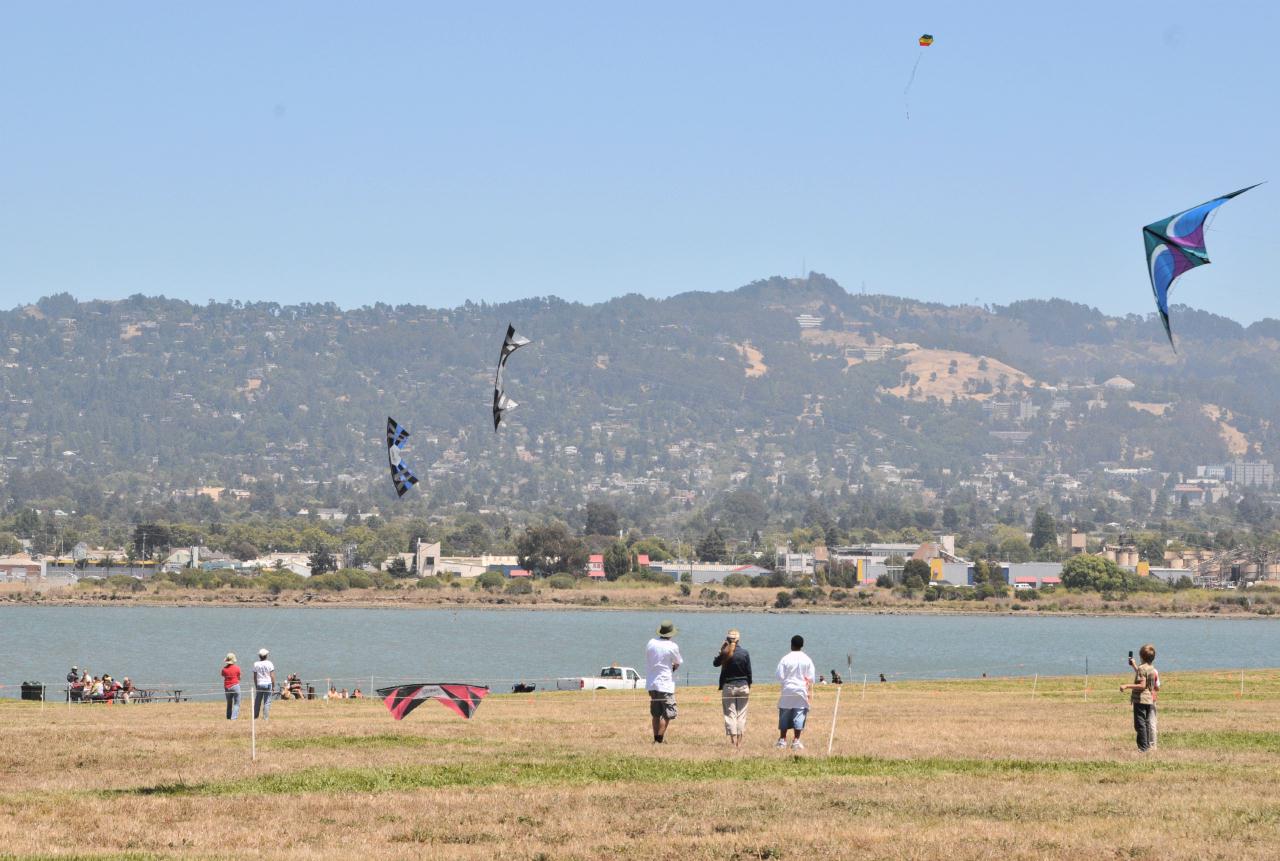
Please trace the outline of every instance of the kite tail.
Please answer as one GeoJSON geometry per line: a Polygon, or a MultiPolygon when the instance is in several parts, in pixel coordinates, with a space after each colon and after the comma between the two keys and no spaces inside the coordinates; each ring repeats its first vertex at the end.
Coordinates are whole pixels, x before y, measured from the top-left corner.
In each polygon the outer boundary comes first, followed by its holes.
{"type": "Polygon", "coordinates": [[[917,70],[923,56],[923,51],[920,51],[914,64],[907,83],[903,92],[904,98],[909,92],[915,79],[917,70]]]}
{"type": "Polygon", "coordinates": [[[923,57],[923,49],[918,54],[903,92],[904,100],[904,106],[907,120],[910,120],[909,104],[909,100],[908,96],[914,81],[918,67],[923,57]]]}

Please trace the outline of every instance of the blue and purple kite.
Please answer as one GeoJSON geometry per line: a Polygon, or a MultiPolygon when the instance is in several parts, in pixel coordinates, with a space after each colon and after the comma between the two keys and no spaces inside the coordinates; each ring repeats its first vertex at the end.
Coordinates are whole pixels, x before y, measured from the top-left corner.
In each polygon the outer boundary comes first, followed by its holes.
{"type": "Polygon", "coordinates": [[[1209,215],[1225,202],[1261,184],[1260,183],[1222,196],[1143,227],[1143,234],[1152,287],[1160,317],[1171,345],[1175,349],[1169,322],[1168,295],[1175,280],[1190,269],[1210,263],[1204,238],[1205,222],[1209,215]]]}

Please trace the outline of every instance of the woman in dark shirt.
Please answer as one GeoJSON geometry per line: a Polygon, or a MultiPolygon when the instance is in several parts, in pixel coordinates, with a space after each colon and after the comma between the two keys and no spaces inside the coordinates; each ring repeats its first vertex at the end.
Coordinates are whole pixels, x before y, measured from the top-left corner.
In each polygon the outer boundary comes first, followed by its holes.
{"type": "Polygon", "coordinates": [[[722,693],[722,707],[727,735],[735,748],[741,748],[745,728],[752,673],[749,653],[739,645],[740,634],[735,628],[728,633],[719,653],[713,660],[713,666],[720,667],[719,687],[722,693]]]}

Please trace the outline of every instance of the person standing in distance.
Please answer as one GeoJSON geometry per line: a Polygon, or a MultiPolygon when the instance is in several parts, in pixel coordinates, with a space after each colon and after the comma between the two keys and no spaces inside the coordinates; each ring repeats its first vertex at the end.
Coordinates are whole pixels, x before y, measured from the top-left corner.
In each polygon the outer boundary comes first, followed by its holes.
{"type": "Polygon", "coordinates": [[[740,646],[740,632],[732,628],[727,634],[718,654],[713,660],[713,666],[720,668],[719,685],[722,697],[722,707],[727,735],[734,748],[740,749],[745,731],[750,687],[753,681],[751,663],[748,651],[740,646]]]}
{"type": "Polygon", "coordinates": [[[793,750],[799,751],[804,749],[801,739],[810,705],[813,685],[817,673],[813,661],[803,652],[804,640],[802,636],[796,635],[791,638],[791,651],[780,660],[776,670],[776,678],[781,684],[781,695],[778,703],[779,715],[779,737],[775,746],[781,750],[787,747],[787,731],[792,729],[794,738],[791,746],[793,750]]]}
{"type": "Polygon", "coordinates": [[[226,720],[234,720],[238,718],[240,699],[240,684],[241,670],[237,663],[237,658],[235,654],[229,652],[225,657],[221,672],[226,700],[226,720]]]}
{"type": "Polygon", "coordinates": [[[254,683],[255,687],[254,706],[254,719],[261,717],[264,721],[269,719],[271,700],[275,684],[275,666],[268,658],[270,651],[263,647],[258,653],[259,659],[253,666],[254,683]]]}
{"type": "Polygon", "coordinates": [[[678,647],[672,639],[678,631],[672,622],[663,620],[657,632],[657,636],[651,639],[646,646],[646,688],[649,694],[654,743],[662,743],[670,721],[676,719],[677,711],[675,699],[675,671],[682,665],[682,657],[678,647]]]}

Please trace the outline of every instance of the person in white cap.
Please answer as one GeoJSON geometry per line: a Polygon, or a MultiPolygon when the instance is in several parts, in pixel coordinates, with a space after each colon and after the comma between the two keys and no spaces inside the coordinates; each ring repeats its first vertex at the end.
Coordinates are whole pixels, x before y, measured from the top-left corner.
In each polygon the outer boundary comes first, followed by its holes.
{"type": "Polygon", "coordinates": [[[253,670],[255,690],[254,703],[254,719],[261,717],[264,721],[269,719],[271,700],[276,681],[274,664],[268,659],[269,649],[263,648],[258,651],[259,660],[253,664],[253,670]]]}

